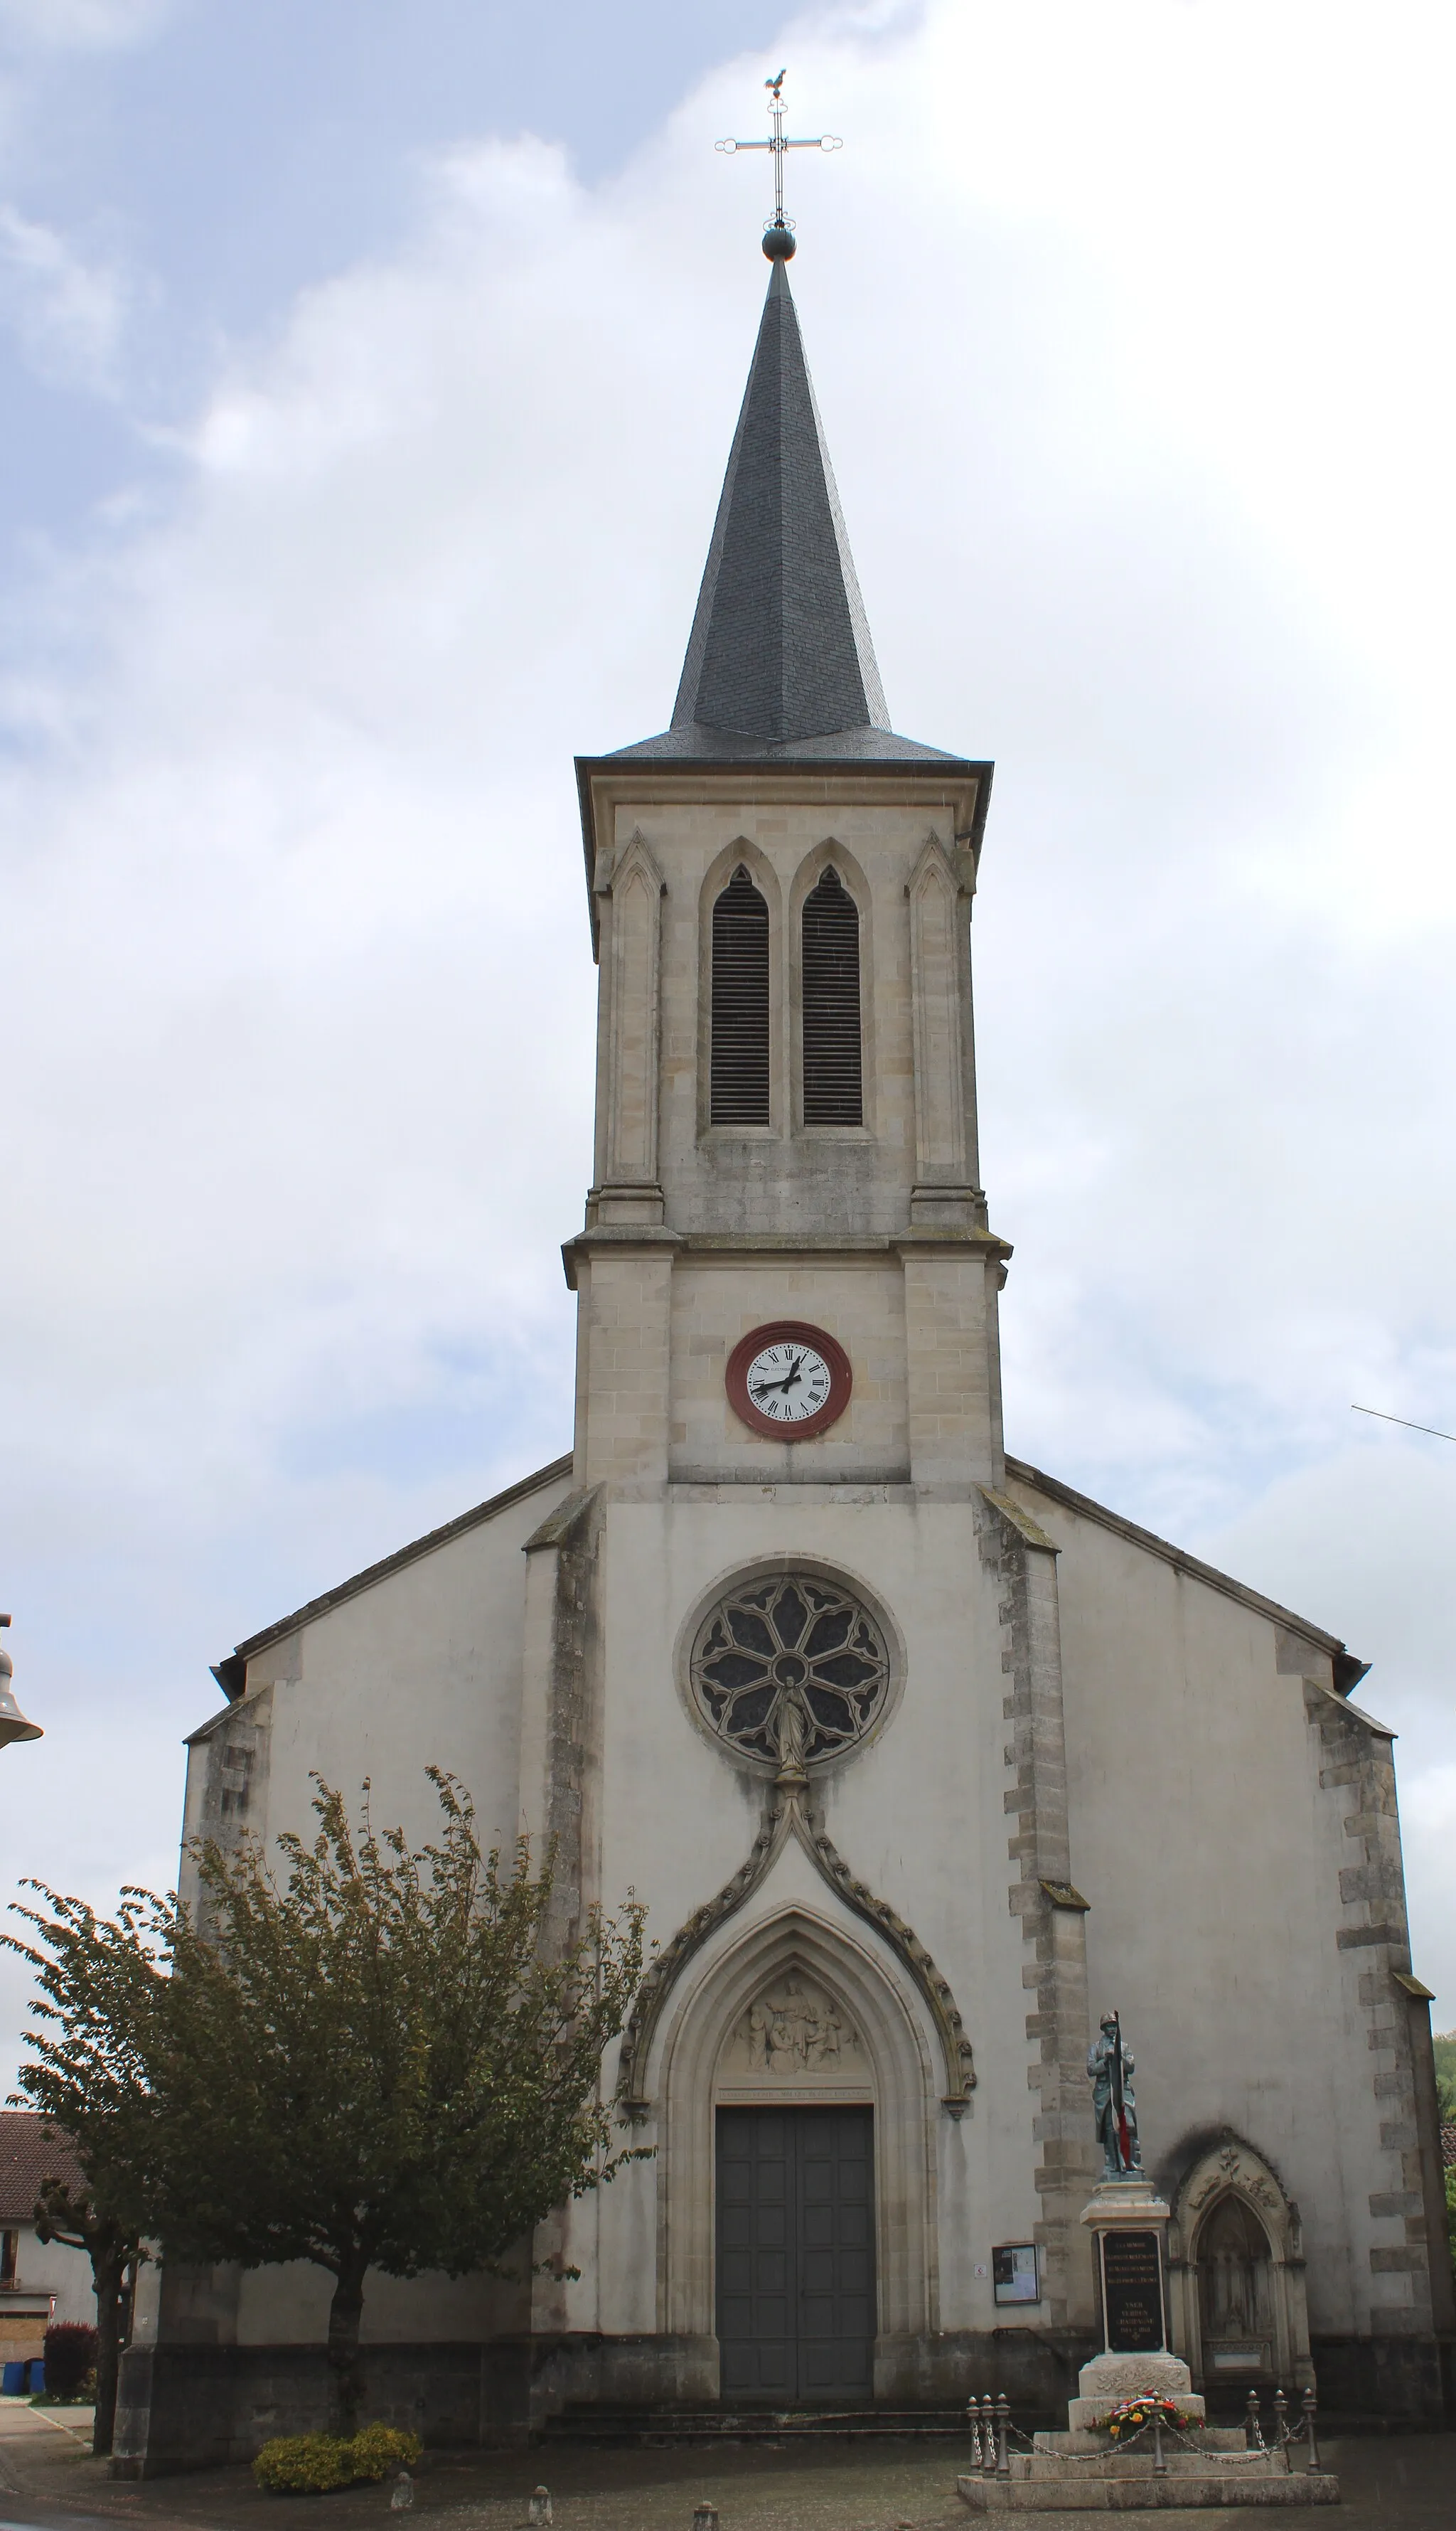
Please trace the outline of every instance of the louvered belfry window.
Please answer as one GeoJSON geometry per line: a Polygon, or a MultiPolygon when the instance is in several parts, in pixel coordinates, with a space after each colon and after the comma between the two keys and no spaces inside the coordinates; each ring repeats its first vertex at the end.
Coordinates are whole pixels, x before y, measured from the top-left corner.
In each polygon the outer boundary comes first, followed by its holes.
{"type": "Polygon", "coordinates": [[[710,1121],[713,1126],[769,1124],[769,939],[767,904],[742,865],[713,906],[711,964],[710,1121]]]}
{"type": "Polygon", "coordinates": [[[803,910],[803,1061],[804,1120],[807,1125],[860,1125],[863,1121],[859,919],[858,906],[831,866],[808,897],[803,910]]]}

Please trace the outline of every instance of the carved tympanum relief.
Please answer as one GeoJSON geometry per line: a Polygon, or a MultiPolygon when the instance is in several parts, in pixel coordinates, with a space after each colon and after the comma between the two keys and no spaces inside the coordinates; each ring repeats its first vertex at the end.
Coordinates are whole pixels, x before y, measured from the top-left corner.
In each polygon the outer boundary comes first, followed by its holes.
{"type": "Polygon", "coordinates": [[[860,2037],[841,2004],[819,1987],[792,1973],[761,1993],[736,2026],[723,2054],[721,2073],[732,2080],[780,2076],[796,2082],[816,2074],[826,2079],[863,2073],[866,2062],[860,2037]]]}

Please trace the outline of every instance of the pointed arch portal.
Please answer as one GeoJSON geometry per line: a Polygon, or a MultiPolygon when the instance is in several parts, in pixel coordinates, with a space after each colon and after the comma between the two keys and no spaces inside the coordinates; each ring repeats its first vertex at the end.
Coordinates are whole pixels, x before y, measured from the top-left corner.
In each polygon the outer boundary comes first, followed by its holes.
{"type": "MultiPolygon", "coordinates": [[[[780,2121],[772,2150],[817,2166],[799,2188],[838,2193],[845,2208],[859,2190],[866,2210],[865,2257],[855,2261],[854,2222],[844,2219],[818,2246],[834,2253],[833,2277],[802,2273],[801,2311],[817,2290],[821,2300],[805,2325],[834,2340],[839,2374],[819,2386],[822,2396],[855,2396],[844,2351],[855,2332],[853,2296],[867,2292],[872,2305],[864,2334],[873,2347],[868,2397],[891,2340],[934,2329],[938,2302],[934,2232],[934,2138],[939,2106],[934,2045],[912,1999],[883,1962],[847,1931],[796,1903],[747,1928],[676,1990],[676,2009],[658,2035],[651,2086],[658,2111],[658,2326],[682,2337],[713,2340],[724,2317],[723,2284],[745,2280],[721,2278],[720,2112],[757,2109],[780,2121]],[[789,2133],[783,2112],[829,2111],[828,2121],[789,2133]],[[863,2183],[853,2169],[857,2153],[865,2164],[863,2183]]],[[[723,2395],[775,2396],[773,2380],[748,2385],[741,2342],[735,2383],[724,2365],[723,2395]]],[[[724,2129],[721,2148],[739,2162],[741,2188],[752,2188],[743,2132],[724,2129]]],[[[816,2394],[802,2373],[781,2403],[816,2394]]],[[[741,2311],[728,2321],[742,2333],[741,2311]]]]}

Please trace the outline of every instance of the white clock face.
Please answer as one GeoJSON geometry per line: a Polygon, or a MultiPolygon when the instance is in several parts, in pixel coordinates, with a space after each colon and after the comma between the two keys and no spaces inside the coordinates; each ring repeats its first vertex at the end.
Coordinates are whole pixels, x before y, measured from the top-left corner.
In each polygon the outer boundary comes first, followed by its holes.
{"type": "Polygon", "coordinates": [[[822,1355],[809,1344],[785,1339],[771,1342],[756,1353],[748,1367],[746,1383],[749,1398],[758,1413],[771,1422],[789,1426],[803,1423],[822,1410],[830,1396],[831,1373],[822,1355]]]}

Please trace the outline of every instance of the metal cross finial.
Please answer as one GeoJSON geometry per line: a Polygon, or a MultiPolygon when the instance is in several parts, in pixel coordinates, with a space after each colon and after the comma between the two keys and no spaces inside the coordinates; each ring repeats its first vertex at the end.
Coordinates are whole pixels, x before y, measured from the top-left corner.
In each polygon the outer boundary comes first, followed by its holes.
{"type": "Polygon", "coordinates": [[[785,218],[783,198],[783,164],[785,152],[794,148],[815,148],[827,154],[843,146],[841,138],[826,135],[812,139],[787,138],[783,130],[785,109],[782,91],[786,71],[782,69],[763,83],[769,93],[768,111],[773,128],[771,137],[756,141],[719,140],[714,146],[723,154],[736,154],[739,150],[765,148],[773,155],[775,202],[773,221],[765,223],[764,252],[773,259],[787,259],[794,252],[793,222],[785,218]]]}

